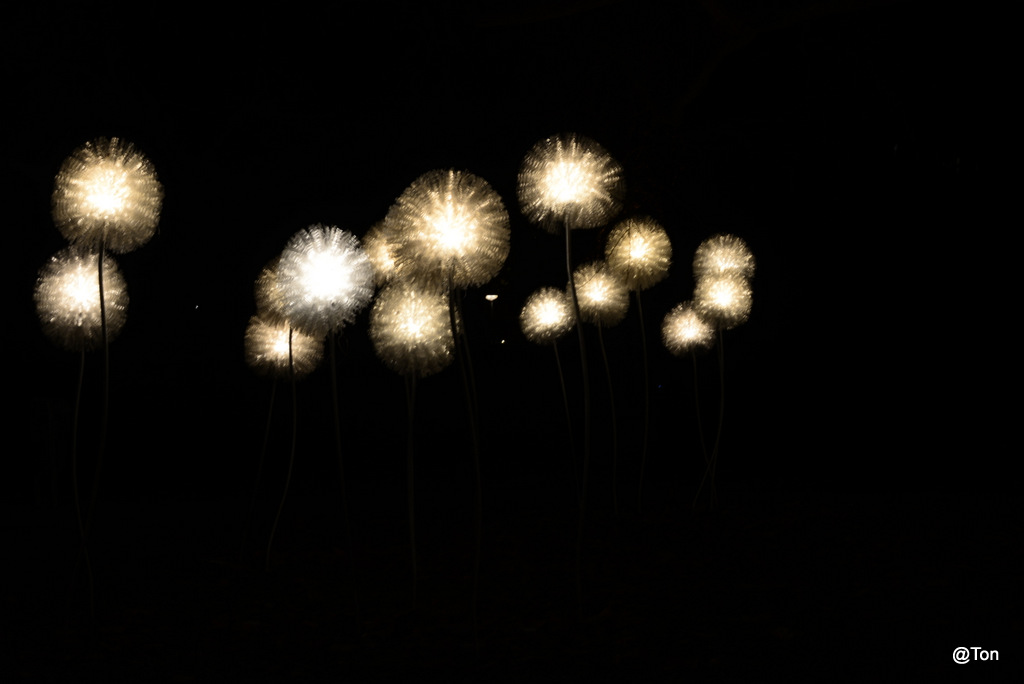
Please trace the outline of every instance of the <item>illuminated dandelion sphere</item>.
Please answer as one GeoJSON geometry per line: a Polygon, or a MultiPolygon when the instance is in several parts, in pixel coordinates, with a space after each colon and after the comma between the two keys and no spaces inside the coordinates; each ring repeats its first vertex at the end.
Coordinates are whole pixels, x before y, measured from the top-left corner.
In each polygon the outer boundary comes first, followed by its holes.
{"type": "Polygon", "coordinates": [[[665,346],[672,354],[680,356],[696,350],[709,347],[713,343],[714,329],[704,321],[690,302],[684,302],[674,307],[664,318],[662,328],[662,338],[665,346]]]}
{"type": "Polygon", "coordinates": [[[569,134],[553,136],[536,144],[525,157],[518,176],[518,196],[522,212],[533,222],[539,224],[551,232],[559,232],[561,221],[573,229],[590,228],[602,225],[615,216],[621,208],[621,200],[625,190],[622,168],[599,144],[585,137],[569,134]]]}
{"type": "Polygon", "coordinates": [[[286,322],[286,318],[284,314],[284,300],[278,284],[278,272],[279,258],[278,257],[262,269],[254,284],[254,297],[259,318],[264,322],[276,324],[282,324],[286,322]]]}
{"type": "Polygon", "coordinates": [[[377,286],[383,286],[392,279],[396,272],[396,252],[398,248],[398,242],[396,237],[385,221],[381,221],[373,226],[363,237],[362,246],[368,257],[373,269],[374,281],[377,286]]]}
{"type": "Polygon", "coordinates": [[[553,343],[566,334],[576,323],[571,299],[566,291],[549,287],[537,290],[528,297],[520,314],[520,326],[529,341],[539,344],[553,343]]]}
{"type": "Polygon", "coordinates": [[[424,377],[434,374],[448,366],[453,360],[454,339],[452,334],[447,296],[441,291],[402,282],[395,282],[382,289],[371,309],[369,334],[378,357],[390,368],[402,375],[424,377]]]}
{"type": "Polygon", "coordinates": [[[611,268],[623,278],[628,290],[645,290],[667,277],[671,263],[672,249],[667,232],[655,221],[647,217],[627,219],[617,224],[610,233],[605,248],[606,260],[611,268]]]}
{"type": "Polygon", "coordinates": [[[732,274],[708,275],[698,279],[694,296],[695,306],[702,317],[711,324],[720,329],[730,329],[746,321],[752,308],[752,291],[748,280],[740,275],[732,274]]]}
{"type": "Polygon", "coordinates": [[[290,328],[285,322],[275,323],[267,322],[259,316],[252,316],[245,332],[245,361],[258,373],[272,377],[285,378],[289,376],[289,367],[293,369],[295,379],[306,376],[318,366],[323,356],[324,345],[322,337],[315,337],[290,328]],[[291,329],[291,341],[289,345],[289,333],[291,329]]]}
{"type": "Polygon", "coordinates": [[[150,162],[130,144],[111,137],[86,143],[65,160],[56,177],[52,201],[54,221],[63,236],[70,241],[98,249],[102,247],[118,253],[128,252],[144,244],[154,235],[159,219],[163,197],[163,189],[150,162]]]}
{"type": "Polygon", "coordinates": [[[470,173],[451,170],[435,170],[420,176],[399,197],[389,212],[386,221],[398,244],[395,255],[402,278],[435,279],[446,285],[449,276],[454,287],[481,286],[498,274],[509,253],[510,226],[508,214],[499,196],[486,181],[470,173]]]}
{"type": "Polygon", "coordinates": [[[280,257],[277,270],[277,284],[282,300],[282,308],[285,318],[295,327],[315,336],[324,335],[354,321],[356,314],[370,302],[374,293],[372,264],[355,236],[338,228],[316,225],[295,234],[288,242],[280,257]]]}
{"type": "Polygon", "coordinates": [[[727,234],[719,234],[705,240],[700,244],[695,253],[693,265],[693,270],[695,277],[719,275],[737,275],[746,278],[753,277],[755,269],[755,259],[746,244],[741,238],[727,234]]]}
{"type": "MultiPolygon", "coordinates": [[[[98,254],[85,249],[73,246],[55,254],[40,270],[33,294],[44,333],[58,345],[70,350],[94,349],[103,345],[103,337],[98,272],[98,254]]],[[[125,281],[113,259],[107,255],[103,260],[104,302],[106,321],[106,331],[108,342],[117,336],[126,321],[128,297],[125,281]]]]}
{"type": "Polygon", "coordinates": [[[606,327],[612,326],[622,321],[628,311],[629,301],[629,292],[623,279],[609,267],[606,261],[598,261],[582,265],[575,270],[573,276],[576,288],[580,314],[583,321],[606,327]]]}

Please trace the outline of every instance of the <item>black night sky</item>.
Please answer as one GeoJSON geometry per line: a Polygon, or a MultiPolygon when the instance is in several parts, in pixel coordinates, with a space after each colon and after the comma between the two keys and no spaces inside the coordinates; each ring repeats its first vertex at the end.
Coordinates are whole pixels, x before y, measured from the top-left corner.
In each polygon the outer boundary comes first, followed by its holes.
{"type": "MultiPolygon", "coordinates": [[[[983,50],[994,19],[919,2],[645,2],[450,2],[193,14],[162,3],[115,15],[84,6],[16,10],[3,28],[6,224],[9,237],[4,302],[12,307],[4,345],[11,368],[3,476],[9,560],[29,590],[6,587],[5,610],[24,639],[23,677],[132,672],[144,650],[159,662],[184,644],[226,643],[224,660],[191,655],[181,667],[200,678],[250,656],[274,677],[399,678],[398,672],[455,672],[466,681],[490,681],[552,665],[555,676],[656,662],[655,673],[731,680],[764,659],[826,666],[875,645],[880,624],[916,634],[895,659],[904,666],[945,670],[954,646],[1002,649],[1000,661],[964,667],[1007,667],[1023,628],[989,603],[1021,604],[1007,579],[1020,569],[1012,472],[999,436],[1008,411],[990,391],[986,328],[1009,319],[970,313],[979,285],[967,246],[991,220],[983,195],[993,68],[983,50]],[[476,173],[500,193],[511,218],[511,254],[496,281],[465,293],[465,322],[479,397],[484,519],[480,643],[474,647],[464,572],[439,558],[449,552],[473,559],[474,470],[462,380],[457,364],[417,385],[415,449],[421,605],[410,613],[406,494],[406,399],[403,380],[377,360],[367,334],[368,308],[336,341],[346,484],[366,591],[361,614],[317,583],[324,567],[346,567],[328,363],[297,384],[297,439],[293,480],[275,543],[275,572],[263,572],[263,551],[283,486],[292,436],[291,388],[252,374],[242,355],[255,278],[295,232],[318,222],[363,235],[418,175],[447,167],[476,173]],[[534,142],[567,131],[599,141],[625,169],[625,216],[648,214],[666,228],[674,245],[671,276],[642,295],[652,385],[644,513],[635,511],[644,413],[639,319],[634,305],[623,323],[604,331],[617,417],[620,516],[612,511],[609,389],[594,327],[587,327],[594,437],[584,564],[592,576],[582,619],[572,594],[575,511],[564,414],[553,353],[524,339],[517,316],[530,291],[566,283],[563,241],[527,221],[516,202],[516,172],[534,142]],[[89,641],[86,573],[70,580],[77,552],[70,454],[80,356],[58,349],[42,334],[31,296],[38,268],[65,245],[49,214],[54,175],[72,150],[101,135],[130,141],[152,161],[166,193],[157,236],[136,251],[115,257],[129,286],[128,324],[110,347],[109,423],[94,525],[99,641],[89,641]],[[692,361],[670,355],[659,339],[663,315],[693,294],[692,255],[700,241],[720,231],[745,238],[757,261],[751,318],[723,335],[725,401],[715,511],[691,510],[702,472],[692,361]],[[701,617],[673,625],[657,609],[626,611],[635,585],[673,581],[630,574],[623,538],[634,558],[647,553],[711,583],[700,601],[680,588],[662,603],[701,617]],[[522,556],[522,576],[537,577],[536,603],[503,588],[502,554],[548,526],[566,562],[522,556]],[[702,554],[801,572],[842,566],[826,589],[758,570],[741,579],[693,559],[702,554]],[[248,549],[237,551],[266,433],[266,458],[248,549]],[[749,608],[734,596],[748,591],[753,602],[777,589],[801,609],[749,608]],[[544,649],[523,635],[513,602],[536,609],[544,649]],[[370,576],[400,583],[385,602],[374,603],[370,576]],[[312,604],[283,586],[295,581],[324,593],[312,604]],[[266,613],[253,618],[251,602],[225,584],[261,595],[266,613]],[[168,562],[191,578],[168,590],[163,579],[168,562]],[[176,602],[196,607],[194,620],[168,608],[176,602]],[[315,631],[302,647],[281,635],[315,631]],[[643,542],[677,544],[677,551],[644,549],[643,542]],[[44,617],[29,608],[40,594],[44,617]],[[950,551],[946,529],[962,540],[950,551]]],[[[78,442],[80,478],[87,497],[99,440],[104,355],[85,357],[78,442]]],[[[721,391],[718,349],[697,358],[696,379],[705,436],[714,439],[721,391]]],[[[573,335],[559,343],[577,432],[582,425],[579,349],[573,335]]],[[[608,227],[574,232],[573,264],[600,258],[608,227]]]]}

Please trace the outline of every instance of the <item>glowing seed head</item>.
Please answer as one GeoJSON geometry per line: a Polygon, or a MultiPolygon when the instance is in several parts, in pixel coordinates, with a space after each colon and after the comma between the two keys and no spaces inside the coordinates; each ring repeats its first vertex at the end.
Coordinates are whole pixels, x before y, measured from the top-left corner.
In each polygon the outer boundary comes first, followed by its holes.
{"type": "Polygon", "coordinates": [[[262,269],[254,284],[254,297],[259,318],[265,323],[278,324],[283,324],[287,321],[284,312],[284,300],[278,284],[278,272],[279,258],[275,258],[272,262],[262,269]]]}
{"type": "Polygon", "coordinates": [[[727,274],[725,275],[709,275],[699,278],[696,285],[694,297],[696,307],[701,316],[712,325],[721,329],[730,329],[746,321],[752,308],[752,291],[748,280],[740,275],[727,274]]]}
{"type": "MultiPolygon", "coordinates": [[[[98,254],[79,247],[70,247],[54,256],[40,269],[34,292],[34,298],[44,333],[56,343],[69,350],[93,349],[102,346],[103,340],[98,272],[98,254]]],[[[118,335],[126,320],[128,297],[125,281],[115,262],[108,254],[103,259],[103,291],[107,339],[112,340],[118,335]]]]}
{"type": "Polygon", "coordinates": [[[551,232],[559,232],[561,222],[574,229],[596,227],[609,221],[620,209],[625,187],[621,167],[599,144],[583,137],[570,134],[551,137],[536,144],[524,158],[518,177],[518,196],[522,212],[533,222],[538,223],[551,232]]]}
{"type": "Polygon", "coordinates": [[[378,357],[389,367],[402,375],[423,377],[439,372],[453,361],[454,340],[451,329],[448,298],[442,291],[427,289],[406,282],[393,282],[381,290],[371,311],[369,334],[378,357]]]}
{"type": "Polygon", "coordinates": [[[755,269],[755,259],[746,244],[742,239],[732,235],[720,234],[707,239],[701,243],[695,253],[693,265],[694,277],[699,278],[706,275],[726,275],[733,274],[748,278],[753,277],[755,269]]]}
{"type": "Polygon", "coordinates": [[[286,322],[276,323],[269,322],[258,316],[252,316],[245,332],[245,356],[247,364],[260,374],[280,378],[289,377],[289,368],[292,368],[296,379],[306,376],[317,367],[323,356],[324,345],[323,338],[308,335],[299,330],[291,329],[286,322]]]}
{"type": "Polygon", "coordinates": [[[673,354],[678,356],[710,346],[713,342],[714,328],[705,322],[694,308],[691,302],[684,302],[673,308],[664,318],[662,328],[662,339],[667,349],[673,354]]]}
{"type": "Polygon", "coordinates": [[[432,280],[447,287],[449,276],[454,287],[481,286],[498,274],[509,253],[510,227],[508,214],[499,196],[486,181],[470,173],[451,170],[435,170],[422,175],[405,190],[392,207],[385,220],[387,230],[393,237],[395,248],[394,254],[398,272],[403,279],[432,280]]]}
{"type": "Polygon", "coordinates": [[[280,257],[277,270],[277,285],[281,298],[284,317],[295,327],[316,337],[338,329],[353,321],[357,313],[369,303],[373,296],[373,270],[369,259],[354,235],[334,227],[315,225],[295,234],[288,242],[280,257]]]}
{"type": "Polygon", "coordinates": [[[668,276],[672,253],[671,243],[665,230],[649,217],[625,219],[614,227],[610,233],[605,248],[606,259],[610,267],[622,277],[630,290],[646,290],[668,276]]]}
{"type": "Polygon", "coordinates": [[[520,314],[520,325],[527,339],[538,344],[546,344],[554,342],[568,332],[575,324],[575,317],[570,296],[563,290],[549,287],[537,290],[528,297],[520,314]]]}
{"type": "Polygon", "coordinates": [[[628,290],[623,279],[608,266],[607,262],[599,261],[585,264],[577,268],[573,273],[580,313],[582,320],[605,327],[612,326],[622,321],[628,311],[629,299],[628,290]]]}
{"type": "Polygon", "coordinates": [[[93,248],[102,248],[121,253],[130,251],[145,243],[154,235],[159,219],[163,197],[163,189],[149,160],[135,150],[132,145],[113,138],[86,143],[64,161],[56,177],[52,201],[54,222],[66,240],[93,248]]]}
{"type": "Polygon", "coordinates": [[[363,238],[362,245],[372,265],[374,277],[374,281],[377,286],[382,286],[389,282],[396,273],[397,267],[395,256],[398,246],[397,238],[384,220],[372,226],[363,238]]]}

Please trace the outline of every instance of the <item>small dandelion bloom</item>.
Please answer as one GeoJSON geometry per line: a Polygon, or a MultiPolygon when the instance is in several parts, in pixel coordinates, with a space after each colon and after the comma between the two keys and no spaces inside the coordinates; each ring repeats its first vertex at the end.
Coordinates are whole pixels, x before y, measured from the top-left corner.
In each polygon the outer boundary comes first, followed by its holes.
{"type": "Polygon", "coordinates": [[[717,234],[703,241],[696,250],[693,265],[694,276],[699,279],[704,276],[723,275],[737,275],[746,278],[753,277],[755,269],[755,259],[746,244],[741,238],[727,234],[717,234]]]}
{"type": "Polygon", "coordinates": [[[416,284],[395,281],[381,290],[371,311],[369,333],[377,355],[388,367],[402,375],[424,377],[438,372],[449,365],[454,357],[454,341],[447,295],[442,290],[425,288],[416,284]]]}
{"type": "Polygon", "coordinates": [[[131,251],[145,243],[154,235],[159,219],[163,197],[163,189],[150,162],[131,145],[116,139],[101,139],[83,145],[64,161],[56,177],[52,201],[54,221],[63,236],[71,242],[98,249],[103,248],[119,253],[131,251]]]}
{"type": "Polygon", "coordinates": [[[662,328],[662,339],[667,349],[675,355],[680,356],[695,350],[709,347],[713,342],[714,329],[704,321],[694,308],[691,302],[684,302],[674,307],[664,318],[662,328]]]}
{"type": "Polygon", "coordinates": [[[606,260],[611,268],[622,276],[628,289],[633,290],[645,290],[667,277],[671,263],[672,249],[667,232],[650,217],[639,217],[624,220],[617,224],[609,234],[605,248],[606,260]]]}
{"type": "Polygon", "coordinates": [[[694,299],[697,310],[707,322],[719,329],[730,329],[746,321],[752,308],[752,291],[748,280],[740,275],[732,274],[709,275],[699,278],[695,290],[694,299]]]}
{"type": "Polygon", "coordinates": [[[568,332],[575,324],[575,316],[569,295],[563,290],[551,287],[538,289],[528,297],[520,314],[520,323],[525,336],[532,342],[539,344],[553,343],[568,332]]]}
{"type": "Polygon", "coordinates": [[[288,378],[290,367],[296,379],[307,375],[317,367],[323,356],[324,342],[322,337],[315,337],[289,327],[286,322],[271,323],[258,316],[252,316],[249,321],[245,334],[245,356],[247,364],[260,374],[280,378],[288,378]]]}
{"type": "Polygon", "coordinates": [[[623,320],[628,310],[629,302],[628,290],[622,278],[603,261],[595,261],[578,267],[573,274],[579,305],[580,318],[584,321],[605,327],[614,326],[623,320]]]}
{"type": "Polygon", "coordinates": [[[375,285],[379,287],[383,286],[389,282],[395,274],[397,267],[395,255],[399,245],[397,237],[385,221],[381,221],[370,228],[363,238],[362,245],[373,267],[375,285]]]}
{"type": "MultiPolygon", "coordinates": [[[[34,292],[35,302],[44,333],[57,344],[70,350],[94,349],[103,345],[98,264],[98,254],[81,247],[73,246],[56,254],[40,269],[34,292]]],[[[125,281],[114,260],[106,255],[103,260],[103,307],[106,319],[106,332],[108,341],[115,338],[125,323],[128,304],[128,296],[125,281]]]]}

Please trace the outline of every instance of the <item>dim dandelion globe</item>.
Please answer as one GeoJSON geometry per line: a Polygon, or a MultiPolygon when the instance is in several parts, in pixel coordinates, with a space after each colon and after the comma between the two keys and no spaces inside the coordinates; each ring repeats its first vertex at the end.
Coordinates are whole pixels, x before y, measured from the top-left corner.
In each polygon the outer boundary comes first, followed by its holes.
{"type": "Polygon", "coordinates": [[[249,321],[245,334],[245,356],[247,364],[259,374],[277,378],[288,378],[291,371],[296,379],[306,376],[318,366],[323,356],[324,346],[323,337],[315,337],[294,329],[284,322],[273,323],[264,320],[259,316],[252,316],[249,321]]]}
{"type": "Polygon", "coordinates": [[[663,321],[662,330],[662,338],[665,346],[674,355],[681,356],[691,352],[710,347],[714,338],[714,328],[704,321],[691,302],[684,302],[677,305],[667,313],[663,321]]]}
{"type": "Polygon", "coordinates": [[[377,356],[391,369],[404,376],[425,377],[436,373],[448,366],[454,358],[454,340],[451,329],[448,296],[442,291],[410,283],[394,282],[380,291],[371,310],[369,334],[377,356]]]}
{"type": "Polygon", "coordinates": [[[333,332],[354,321],[356,314],[369,303],[374,293],[372,266],[357,237],[336,227],[317,224],[296,233],[288,242],[280,257],[277,270],[277,283],[283,303],[282,308],[285,317],[293,326],[311,335],[318,336],[333,332]]]}
{"type": "Polygon", "coordinates": [[[614,326],[623,320],[628,310],[629,302],[629,293],[624,280],[603,261],[595,261],[578,267],[573,274],[579,305],[581,320],[603,327],[614,326]]]}
{"type": "Polygon", "coordinates": [[[726,276],[733,275],[749,278],[754,277],[755,267],[755,260],[744,240],[733,235],[725,234],[717,234],[703,241],[696,250],[693,263],[694,276],[698,278],[717,275],[726,276]]]}
{"type": "MultiPolygon", "coordinates": [[[[81,247],[73,246],[63,250],[54,256],[40,269],[34,292],[34,298],[44,334],[60,346],[73,351],[96,349],[104,344],[98,271],[100,261],[98,254],[81,247]]],[[[117,336],[126,321],[128,298],[126,283],[115,261],[107,255],[103,260],[103,306],[105,310],[107,342],[117,336]]]]}
{"type": "Polygon", "coordinates": [[[518,198],[523,213],[533,222],[552,232],[560,232],[560,222],[573,229],[591,228],[603,225],[618,213],[625,190],[622,168],[599,144],[585,137],[572,134],[564,134],[550,137],[536,144],[525,157],[518,176],[518,198]]]}
{"type": "Polygon", "coordinates": [[[451,170],[434,170],[419,177],[399,196],[386,217],[388,229],[396,239],[395,257],[402,279],[434,279],[442,284],[462,288],[481,285],[491,280],[501,269],[509,252],[510,226],[508,214],[499,196],[486,181],[470,173],[451,170]]]}
{"type": "Polygon", "coordinates": [[[671,243],[665,229],[649,217],[638,217],[624,220],[617,224],[609,234],[605,248],[605,257],[609,266],[622,277],[628,289],[632,291],[646,290],[667,277],[671,263],[672,252],[671,243]]]}
{"type": "Polygon", "coordinates": [[[752,305],[752,290],[748,279],[738,274],[724,274],[722,275],[707,275],[699,278],[695,288],[694,299],[695,305],[702,318],[719,330],[730,329],[745,322],[749,316],[752,305]]]}
{"type": "Polygon", "coordinates": [[[362,246],[370,261],[373,270],[375,286],[382,287],[392,280],[397,270],[396,253],[399,245],[397,237],[386,221],[380,221],[372,227],[363,237],[362,246]]]}
{"type": "Polygon", "coordinates": [[[64,161],[56,177],[52,201],[54,221],[63,236],[70,241],[98,249],[107,249],[119,253],[129,252],[149,241],[154,234],[159,220],[164,192],[151,162],[131,145],[116,138],[101,139],[83,145],[64,161]]]}
{"type": "Polygon", "coordinates": [[[284,313],[284,299],[278,284],[278,272],[279,258],[274,259],[262,269],[254,284],[254,297],[258,315],[261,321],[274,324],[286,324],[287,320],[284,313]]]}
{"type": "Polygon", "coordinates": [[[552,344],[566,334],[575,324],[575,316],[569,295],[563,290],[551,287],[539,289],[527,298],[520,315],[520,324],[524,334],[530,341],[539,344],[552,344]]]}

